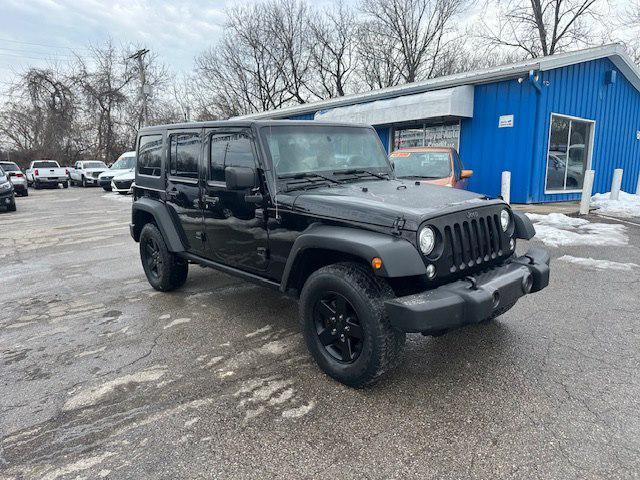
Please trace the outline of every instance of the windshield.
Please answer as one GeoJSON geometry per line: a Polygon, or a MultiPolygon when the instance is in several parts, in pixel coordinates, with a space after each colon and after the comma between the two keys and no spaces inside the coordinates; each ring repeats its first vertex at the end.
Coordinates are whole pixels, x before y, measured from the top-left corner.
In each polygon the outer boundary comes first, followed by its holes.
{"type": "Polygon", "coordinates": [[[319,125],[264,126],[261,131],[265,138],[271,159],[278,176],[312,172],[338,172],[342,170],[359,169],[382,169],[386,172],[390,171],[389,164],[376,133],[369,128],[319,125]]]}
{"type": "Polygon", "coordinates": [[[451,176],[451,160],[448,152],[420,152],[396,151],[391,156],[394,162],[396,176],[400,178],[407,177],[438,178],[443,178],[451,176]]]}
{"type": "Polygon", "coordinates": [[[114,163],[110,168],[114,170],[127,169],[133,169],[135,166],[135,161],[136,157],[130,156],[126,157],[121,158],[114,163]]]}
{"type": "Polygon", "coordinates": [[[11,163],[2,163],[1,165],[0,163],[0,168],[1,168],[6,172],[18,172],[20,171],[19,167],[15,164],[11,163]]]}
{"type": "Polygon", "coordinates": [[[33,164],[33,168],[59,168],[59,166],[57,162],[53,161],[35,161],[33,164]]]}
{"type": "Polygon", "coordinates": [[[88,162],[83,162],[83,167],[84,169],[91,168],[107,168],[105,163],[104,162],[96,161],[90,161],[88,162]]]}

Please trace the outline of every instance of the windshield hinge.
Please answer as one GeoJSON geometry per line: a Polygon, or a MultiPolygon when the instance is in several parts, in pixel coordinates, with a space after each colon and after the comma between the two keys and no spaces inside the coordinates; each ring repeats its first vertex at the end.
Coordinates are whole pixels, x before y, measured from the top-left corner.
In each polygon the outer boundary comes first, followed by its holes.
{"type": "Polygon", "coordinates": [[[400,235],[401,231],[404,227],[407,220],[403,217],[397,217],[394,221],[392,227],[393,229],[392,233],[395,235],[400,235]]]}

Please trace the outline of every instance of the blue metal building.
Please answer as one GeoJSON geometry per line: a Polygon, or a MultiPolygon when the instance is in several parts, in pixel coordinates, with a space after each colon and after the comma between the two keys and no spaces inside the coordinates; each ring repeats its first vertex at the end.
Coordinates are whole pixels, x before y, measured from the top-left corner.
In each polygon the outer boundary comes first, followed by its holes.
{"type": "Polygon", "coordinates": [[[501,171],[512,171],[511,198],[513,202],[524,203],[572,200],[579,198],[585,169],[595,169],[594,192],[609,191],[614,168],[624,168],[623,190],[633,192],[640,172],[640,70],[618,45],[614,44],[409,84],[246,116],[253,118],[318,119],[370,124],[374,126],[388,152],[405,146],[450,145],[458,149],[465,167],[474,170],[469,189],[492,196],[499,195],[501,171]]]}

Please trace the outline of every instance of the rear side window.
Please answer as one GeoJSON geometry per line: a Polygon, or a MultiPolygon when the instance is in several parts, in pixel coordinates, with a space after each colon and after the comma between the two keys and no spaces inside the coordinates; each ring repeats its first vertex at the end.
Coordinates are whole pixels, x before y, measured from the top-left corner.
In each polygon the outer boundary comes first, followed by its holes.
{"type": "Polygon", "coordinates": [[[162,146],[163,142],[162,135],[150,135],[140,137],[138,151],[138,173],[145,175],[160,177],[161,173],[162,155],[162,146]]]}
{"type": "Polygon", "coordinates": [[[174,176],[196,179],[198,178],[198,162],[200,154],[201,138],[198,133],[183,133],[170,135],[170,153],[169,164],[170,174],[174,176]]]}

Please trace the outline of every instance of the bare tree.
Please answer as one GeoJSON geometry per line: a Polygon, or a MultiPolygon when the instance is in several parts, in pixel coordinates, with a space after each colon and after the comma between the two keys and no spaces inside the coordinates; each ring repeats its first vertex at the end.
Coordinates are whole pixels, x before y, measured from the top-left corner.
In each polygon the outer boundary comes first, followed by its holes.
{"type": "Polygon", "coordinates": [[[117,140],[116,131],[119,113],[126,107],[127,101],[128,88],[135,77],[134,69],[128,68],[124,53],[117,50],[112,41],[108,40],[102,45],[92,45],[89,49],[89,59],[78,57],[75,78],[85,97],[87,116],[92,117],[92,122],[95,126],[96,140],[94,151],[96,155],[108,162],[114,160],[122,149],[122,145],[117,140]]]}
{"type": "Polygon", "coordinates": [[[368,17],[368,21],[362,25],[369,37],[385,39],[390,58],[394,63],[403,82],[413,82],[419,79],[433,77],[439,57],[447,40],[447,34],[453,26],[453,22],[462,8],[464,0],[362,0],[362,10],[368,17]]]}
{"type": "Polygon", "coordinates": [[[310,29],[311,17],[307,4],[299,0],[272,0],[264,4],[266,27],[264,39],[268,47],[267,51],[273,63],[278,69],[286,90],[294,101],[301,104],[308,102],[308,85],[312,62],[310,29]]]}
{"type": "Polygon", "coordinates": [[[380,32],[368,22],[363,22],[358,29],[358,34],[357,53],[360,60],[359,69],[359,75],[364,83],[370,90],[384,88],[396,85],[400,83],[402,79],[401,72],[398,66],[401,63],[399,51],[395,48],[395,40],[380,32]]]}
{"type": "Polygon", "coordinates": [[[329,98],[337,96],[344,96],[349,88],[351,79],[356,68],[356,51],[358,38],[357,31],[353,26],[357,24],[355,14],[342,0],[338,0],[336,5],[325,10],[320,15],[315,15],[310,26],[312,34],[312,65],[318,77],[312,80],[319,82],[319,91],[313,87],[314,95],[320,98],[329,98]]]}
{"type": "Polygon", "coordinates": [[[200,101],[211,115],[217,112],[224,117],[278,108],[290,100],[289,85],[282,77],[284,66],[275,62],[272,50],[275,48],[268,21],[268,12],[265,4],[254,4],[249,6],[232,9],[227,12],[227,21],[225,25],[225,34],[219,45],[212,47],[196,58],[196,84],[200,93],[200,101]]]}
{"type": "Polygon", "coordinates": [[[523,52],[527,56],[533,58],[550,55],[564,50],[569,47],[584,44],[590,40],[590,33],[586,19],[596,17],[597,13],[595,7],[606,0],[497,0],[496,6],[501,12],[498,18],[496,26],[490,26],[490,22],[484,21],[480,37],[493,46],[510,47],[523,52]]]}

